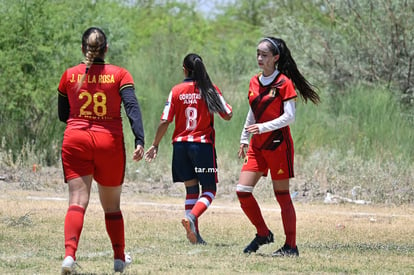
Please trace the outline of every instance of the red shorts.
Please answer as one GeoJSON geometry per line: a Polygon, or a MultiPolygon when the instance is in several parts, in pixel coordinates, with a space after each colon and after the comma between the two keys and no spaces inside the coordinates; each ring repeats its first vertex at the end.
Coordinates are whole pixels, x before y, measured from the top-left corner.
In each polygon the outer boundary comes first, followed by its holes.
{"type": "Polygon", "coordinates": [[[291,143],[288,149],[287,142],[283,142],[274,150],[265,150],[254,147],[250,144],[242,167],[242,171],[263,172],[263,176],[267,176],[268,170],[270,169],[271,176],[272,180],[279,180],[288,179],[294,177],[293,161],[294,159],[294,149],[291,143]]]}
{"type": "Polygon", "coordinates": [[[62,161],[65,178],[65,182],[72,179],[92,174],[95,181],[104,186],[118,186],[123,183],[125,171],[125,150],[123,136],[118,136],[105,133],[86,130],[82,130],[66,129],[64,135],[62,147],[62,161]]]}

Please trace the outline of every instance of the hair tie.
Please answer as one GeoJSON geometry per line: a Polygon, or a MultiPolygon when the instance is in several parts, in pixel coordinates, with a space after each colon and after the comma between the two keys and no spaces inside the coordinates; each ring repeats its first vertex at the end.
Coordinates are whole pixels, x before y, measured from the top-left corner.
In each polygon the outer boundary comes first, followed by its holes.
{"type": "Polygon", "coordinates": [[[201,58],[197,57],[195,59],[194,57],[194,62],[198,61],[202,62],[201,58]]]}
{"type": "Polygon", "coordinates": [[[273,40],[274,39],[271,39],[267,37],[266,37],[262,40],[265,40],[269,42],[276,48],[277,54],[281,55],[280,54],[280,51],[277,45],[273,40]]]}

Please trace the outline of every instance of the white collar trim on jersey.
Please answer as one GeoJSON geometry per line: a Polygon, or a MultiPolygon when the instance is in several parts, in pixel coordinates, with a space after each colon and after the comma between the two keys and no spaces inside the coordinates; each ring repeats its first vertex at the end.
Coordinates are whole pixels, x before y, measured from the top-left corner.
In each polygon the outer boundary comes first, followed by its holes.
{"type": "Polygon", "coordinates": [[[277,75],[278,75],[279,71],[277,70],[276,70],[269,76],[264,76],[262,73],[259,77],[259,80],[262,85],[265,86],[266,86],[272,83],[277,75]]]}

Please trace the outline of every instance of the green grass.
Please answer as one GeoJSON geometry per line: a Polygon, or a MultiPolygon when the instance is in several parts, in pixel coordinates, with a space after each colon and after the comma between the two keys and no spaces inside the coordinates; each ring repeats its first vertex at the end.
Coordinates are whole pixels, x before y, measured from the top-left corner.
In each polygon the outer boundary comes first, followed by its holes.
{"type": "MultiPolygon", "coordinates": [[[[126,230],[126,251],[133,256],[133,263],[127,270],[127,274],[294,274],[302,273],[313,274],[409,274],[413,272],[414,241],[412,237],[414,226],[413,206],[388,207],[381,205],[358,205],[348,204],[330,205],[295,202],[297,214],[297,241],[300,252],[300,258],[273,258],[269,255],[283,244],[283,232],[278,205],[272,200],[262,198],[258,187],[258,200],[263,208],[263,214],[275,236],[275,243],[261,247],[257,254],[245,255],[241,251],[251,240],[256,232],[242,212],[235,198],[227,196],[222,192],[212,206],[200,219],[200,230],[208,245],[204,246],[191,245],[187,240],[180,222],[183,215],[183,187],[180,183],[170,189],[177,195],[160,195],[156,192],[138,194],[131,191],[149,186],[145,183],[127,183],[124,189],[122,206],[126,230]]],[[[63,222],[67,207],[66,192],[44,191],[23,191],[8,187],[7,195],[0,195],[0,274],[58,274],[64,254],[63,235],[63,222]]],[[[77,270],[78,274],[112,274],[112,253],[96,191],[93,189],[91,201],[85,217],[85,223],[78,250],[77,259],[80,266],[77,270]]]]}

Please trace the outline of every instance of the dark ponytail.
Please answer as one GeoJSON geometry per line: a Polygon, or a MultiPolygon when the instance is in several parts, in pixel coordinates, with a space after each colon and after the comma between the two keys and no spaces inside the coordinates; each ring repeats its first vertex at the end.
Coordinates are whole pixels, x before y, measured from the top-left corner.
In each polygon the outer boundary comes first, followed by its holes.
{"type": "Polygon", "coordinates": [[[291,79],[299,93],[302,98],[306,103],[309,98],[314,104],[318,104],[320,102],[320,98],[316,91],[314,86],[308,82],[300,72],[297,67],[296,63],[292,57],[289,49],[286,44],[282,39],[278,38],[271,37],[267,37],[263,39],[258,43],[266,42],[270,45],[270,49],[274,55],[279,55],[279,58],[277,62],[277,70],[284,74],[291,79]]]}
{"type": "Polygon", "coordinates": [[[210,79],[203,62],[201,56],[192,53],[187,55],[184,59],[183,64],[184,68],[188,71],[189,75],[188,76],[194,79],[202,97],[205,101],[207,105],[208,109],[210,113],[225,113],[225,107],[222,102],[218,93],[214,87],[210,79]]]}

